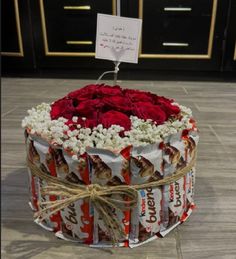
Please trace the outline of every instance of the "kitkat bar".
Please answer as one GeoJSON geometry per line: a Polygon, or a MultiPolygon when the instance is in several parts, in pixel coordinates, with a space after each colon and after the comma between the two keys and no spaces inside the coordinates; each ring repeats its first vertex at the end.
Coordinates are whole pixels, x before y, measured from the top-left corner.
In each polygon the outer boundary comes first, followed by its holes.
{"type": "MultiPolygon", "coordinates": [[[[161,188],[157,187],[155,188],[149,187],[147,188],[138,190],[138,202],[137,207],[132,210],[131,215],[131,227],[129,241],[129,246],[134,247],[157,238],[157,235],[160,230],[161,226],[162,212],[162,193],[161,188]]],[[[159,143],[140,147],[135,147],[132,149],[130,166],[131,178],[131,184],[141,184],[159,180],[163,178],[162,166],[162,151],[159,147],[159,143]]]]}
{"type": "MultiPolygon", "coordinates": [[[[56,236],[61,238],[89,244],[93,242],[93,216],[91,212],[91,207],[89,201],[85,199],[83,199],[72,203],[64,209],[60,211],[61,219],[62,219],[61,226],[61,231],[56,232],[56,236]]],[[[57,177],[68,181],[72,183],[80,184],[84,185],[89,184],[89,173],[87,163],[87,159],[86,155],[80,157],[78,161],[73,160],[70,155],[60,149],[54,149],[54,157],[56,168],[57,177]]]]}
{"type": "MultiPolygon", "coordinates": [[[[130,156],[130,146],[119,153],[114,153],[110,151],[102,149],[98,149],[88,148],[87,150],[89,157],[91,181],[92,184],[99,184],[103,186],[128,185],[130,184],[129,162],[130,156]]],[[[100,215],[97,212],[94,208],[94,237],[93,244],[97,246],[110,245],[112,244],[112,238],[100,215]]],[[[128,246],[128,238],[130,227],[130,209],[122,212],[113,210],[113,214],[117,218],[125,233],[127,237],[123,240],[119,240],[119,246],[128,246]]],[[[127,199],[127,197],[123,197],[123,199],[127,199]]]]}

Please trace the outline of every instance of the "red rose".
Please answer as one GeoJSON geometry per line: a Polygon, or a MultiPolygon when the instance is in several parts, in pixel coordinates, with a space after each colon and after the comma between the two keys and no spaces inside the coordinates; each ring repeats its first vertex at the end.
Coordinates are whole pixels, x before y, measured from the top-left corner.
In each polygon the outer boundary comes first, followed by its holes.
{"type": "Polygon", "coordinates": [[[180,113],[180,108],[177,106],[167,103],[163,104],[161,104],[160,107],[164,110],[168,117],[170,116],[174,116],[180,113]]]}
{"type": "Polygon", "coordinates": [[[66,122],[65,124],[70,127],[68,128],[73,131],[73,130],[77,129],[77,125],[81,125],[81,127],[85,128],[89,128],[93,129],[92,128],[97,126],[98,124],[97,115],[95,118],[91,119],[86,119],[78,118],[77,122],[72,121],[71,119],[66,122]]]}
{"type": "Polygon", "coordinates": [[[97,126],[98,124],[97,116],[96,118],[90,119],[86,119],[85,122],[84,127],[88,128],[92,128],[91,129],[97,126]]]}
{"type": "Polygon", "coordinates": [[[155,104],[166,103],[171,103],[175,100],[172,99],[169,99],[163,96],[157,96],[157,95],[153,98],[155,98],[155,104]]]}
{"type": "Polygon", "coordinates": [[[56,119],[60,117],[65,117],[63,118],[71,119],[72,118],[75,111],[75,107],[73,105],[73,100],[69,99],[65,97],[65,98],[60,99],[54,102],[51,106],[51,110],[50,114],[52,119],[56,119]]]}
{"type": "Polygon", "coordinates": [[[97,126],[98,124],[98,119],[97,121],[98,114],[94,114],[94,117],[90,119],[86,119],[84,120],[81,118],[79,118],[77,124],[78,124],[82,125],[80,126],[86,128],[91,128],[92,130],[92,128],[97,126]]]}
{"type": "Polygon", "coordinates": [[[102,100],[107,107],[111,110],[115,110],[120,111],[126,113],[130,113],[132,108],[132,102],[131,104],[130,100],[123,96],[111,96],[107,97],[104,97],[102,100]]]}
{"type": "Polygon", "coordinates": [[[103,105],[103,104],[100,99],[92,99],[94,100],[87,99],[89,100],[85,100],[81,102],[80,102],[76,108],[76,115],[80,117],[92,118],[96,115],[98,111],[103,105]]]}
{"type": "Polygon", "coordinates": [[[128,116],[123,113],[116,111],[108,111],[100,116],[100,118],[99,122],[106,128],[108,128],[112,126],[113,125],[119,125],[125,129],[126,131],[131,129],[131,122],[128,116]]]}
{"type": "Polygon", "coordinates": [[[162,109],[166,113],[167,117],[176,115],[180,113],[180,108],[178,106],[172,105],[173,99],[168,99],[162,96],[157,96],[155,99],[154,103],[157,105],[159,105],[162,109]]]}
{"type": "Polygon", "coordinates": [[[94,96],[95,98],[97,87],[98,89],[98,85],[95,85],[91,84],[93,85],[88,85],[82,88],[69,93],[67,97],[74,98],[81,101],[82,100],[93,99],[94,96]]]}
{"type": "Polygon", "coordinates": [[[102,96],[101,97],[109,95],[107,96],[115,96],[120,95],[122,94],[122,90],[121,90],[120,86],[112,86],[104,85],[100,85],[99,87],[98,85],[97,92],[98,96],[102,96]]]}
{"type": "Polygon", "coordinates": [[[164,110],[167,116],[167,117],[179,114],[180,112],[180,108],[178,106],[172,105],[173,99],[168,99],[164,97],[157,96],[157,98],[155,100],[155,104],[159,105],[162,109],[163,110],[164,110]]]}
{"type": "Polygon", "coordinates": [[[144,102],[136,102],[135,105],[134,114],[138,117],[145,120],[150,119],[156,122],[158,125],[163,123],[167,118],[166,114],[165,113],[159,106],[144,102]]]}
{"type": "Polygon", "coordinates": [[[152,96],[152,94],[151,93],[145,92],[140,91],[131,89],[126,89],[123,91],[125,95],[126,96],[133,102],[151,102],[153,101],[152,96]]]}
{"type": "Polygon", "coordinates": [[[115,124],[123,127],[128,131],[131,127],[131,123],[128,115],[134,115],[145,120],[150,119],[154,121],[158,124],[162,124],[170,116],[177,116],[180,112],[180,108],[172,104],[173,100],[147,92],[137,90],[129,89],[122,90],[119,86],[97,85],[88,85],[80,89],[72,92],[62,99],[57,101],[51,105],[51,118],[56,119],[61,116],[71,120],[73,116],[79,116],[78,122],[70,124],[72,126],[80,123],[82,127],[87,127],[92,128],[97,126],[98,122],[103,124],[107,128],[115,124]],[[83,121],[82,116],[87,119],[83,121]]]}

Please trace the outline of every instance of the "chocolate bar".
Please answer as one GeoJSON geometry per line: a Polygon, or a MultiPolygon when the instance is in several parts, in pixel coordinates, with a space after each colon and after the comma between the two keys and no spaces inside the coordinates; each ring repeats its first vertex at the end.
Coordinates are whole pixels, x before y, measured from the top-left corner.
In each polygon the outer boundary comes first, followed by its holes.
{"type": "MultiPolygon", "coordinates": [[[[61,231],[55,234],[61,238],[77,241],[85,243],[92,243],[93,237],[92,238],[93,228],[93,217],[91,213],[90,202],[86,200],[79,200],[70,204],[69,206],[60,211],[60,214],[62,219],[61,226],[61,231]]],[[[73,160],[70,155],[60,149],[54,149],[54,156],[56,168],[57,177],[72,183],[81,184],[85,185],[89,183],[88,173],[87,160],[86,156],[81,157],[78,161],[73,160]]],[[[59,197],[62,199],[64,197],[59,197]]]]}
{"type": "MultiPolygon", "coordinates": [[[[87,152],[89,156],[90,169],[91,179],[91,184],[99,184],[103,186],[127,185],[130,184],[129,165],[130,151],[129,147],[116,154],[108,150],[88,148],[87,152]]],[[[102,244],[111,244],[112,239],[109,231],[104,224],[103,220],[94,208],[94,238],[93,243],[99,246],[102,244]]],[[[126,235],[125,239],[119,241],[119,246],[126,246],[128,243],[128,239],[130,223],[130,212],[129,210],[121,212],[113,210],[112,213],[118,220],[124,231],[126,235]]],[[[126,197],[120,197],[120,195],[113,195],[112,198],[126,199],[126,197]]]]}
{"type": "MultiPolygon", "coordinates": [[[[38,188],[35,176],[32,174],[30,169],[28,167],[29,185],[29,198],[30,196],[29,204],[32,210],[34,211],[38,211],[38,188]]],[[[39,156],[37,153],[33,144],[33,141],[28,134],[26,130],[25,132],[25,137],[26,149],[27,157],[32,163],[39,162],[39,156]]]]}
{"type": "MultiPolygon", "coordinates": [[[[138,190],[138,202],[137,207],[132,210],[131,215],[131,228],[129,240],[131,248],[137,245],[157,237],[156,235],[160,230],[161,221],[162,215],[162,193],[161,188],[155,188],[149,187],[149,188],[138,190]]],[[[131,184],[140,184],[149,182],[156,181],[163,178],[162,165],[162,151],[159,147],[159,143],[151,145],[148,145],[144,147],[133,147],[131,155],[131,164],[130,168],[131,176],[131,184]]]]}
{"type": "MultiPolygon", "coordinates": [[[[164,185],[162,188],[163,192],[163,213],[161,234],[164,235],[168,232],[168,229],[173,229],[171,228],[180,223],[185,211],[186,207],[186,175],[178,180],[168,185],[164,185]]],[[[179,132],[168,137],[164,139],[163,148],[163,163],[164,177],[169,176],[185,167],[187,165],[186,148],[185,144],[182,138],[182,132],[179,132]]]]}
{"type": "MultiPolygon", "coordinates": [[[[49,154],[49,145],[45,142],[43,141],[33,140],[32,152],[34,157],[33,162],[36,165],[46,174],[50,175],[51,174],[49,170],[47,161],[49,154]]],[[[42,190],[47,184],[45,180],[38,178],[40,177],[36,177],[35,176],[38,193],[38,202],[39,210],[45,208],[45,206],[40,203],[50,201],[50,196],[48,195],[42,194],[42,190]]],[[[49,217],[41,221],[36,220],[36,222],[46,229],[50,229],[52,232],[56,226],[57,227],[50,217],[49,217]]]]}

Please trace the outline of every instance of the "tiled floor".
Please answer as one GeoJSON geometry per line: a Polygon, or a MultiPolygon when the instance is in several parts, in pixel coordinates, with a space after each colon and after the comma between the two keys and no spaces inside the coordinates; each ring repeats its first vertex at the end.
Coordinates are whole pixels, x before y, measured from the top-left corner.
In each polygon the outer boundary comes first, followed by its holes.
{"type": "Polygon", "coordinates": [[[52,233],[45,231],[33,223],[32,214],[28,206],[27,172],[25,165],[25,153],[23,135],[21,127],[21,121],[29,108],[42,102],[50,102],[65,95],[69,91],[83,86],[92,81],[78,80],[38,79],[19,79],[3,78],[2,83],[2,258],[41,258],[45,259],[50,258],[131,258],[183,258],[188,259],[195,258],[236,259],[236,84],[232,83],[179,82],[129,81],[119,81],[120,86],[149,90],[158,94],[175,98],[178,103],[191,107],[200,127],[200,142],[198,151],[197,178],[195,199],[198,207],[187,222],[180,226],[167,236],[163,238],[134,249],[96,249],[71,243],[56,239],[52,233]]]}

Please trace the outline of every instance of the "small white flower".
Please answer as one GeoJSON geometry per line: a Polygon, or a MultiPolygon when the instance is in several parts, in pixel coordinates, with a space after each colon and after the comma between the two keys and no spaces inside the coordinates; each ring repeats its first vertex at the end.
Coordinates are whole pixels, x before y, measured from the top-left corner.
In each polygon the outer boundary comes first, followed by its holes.
{"type": "Polygon", "coordinates": [[[73,116],[72,119],[72,121],[76,123],[78,121],[78,117],[77,116],[73,116]]]}
{"type": "Polygon", "coordinates": [[[73,155],[72,158],[74,161],[78,160],[78,156],[77,155],[73,155]]]}

